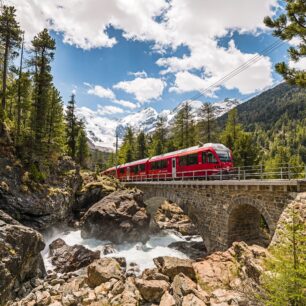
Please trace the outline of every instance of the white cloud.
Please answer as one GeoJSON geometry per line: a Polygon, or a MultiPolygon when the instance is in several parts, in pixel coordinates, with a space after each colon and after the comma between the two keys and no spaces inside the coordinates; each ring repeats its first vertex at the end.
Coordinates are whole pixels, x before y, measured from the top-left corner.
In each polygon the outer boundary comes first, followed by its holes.
{"type": "Polygon", "coordinates": [[[112,87],[116,89],[121,89],[128,93],[132,94],[135,96],[136,100],[140,102],[141,103],[149,102],[151,100],[160,98],[163,92],[165,85],[166,85],[164,81],[158,78],[140,78],[138,77],[131,81],[122,81],[112,87]]]}
{"type": "Polygon", "coordinates": [[[289,62],[289,66],[290,68],[294,68],[298,70],[302,70],[306,71],[306,57],[301,58],[299,61],[296,62],[292,61],[289,62]]]}
{"type": "Polygon", "coordinates": [[[106,98],[111,100],[115,99],[115,95],[112,90],[108,88],[104,88],[103,86],[99,85],[92,85],[88,83],[85,82],[84,85],[85,85],[89,88],[87,92],[88,94],[97,96],[101,98],[106,98]]]}
{"type": "Polygon", "coordinates": [[[101,47],[111,47],[117,42],[115,38],[109,36],[106,31],[110,25],[123,30],[126,37],[130,39],[136,38],[141,40],[157,38],[166,41],[162,34],[163,30],[162,26],[153,19],[158,16],[169,6],[166,0],[161,0],[148,1],[140,0],[85,0],[71,0],[67,1],[57,0],[12,0],[10,1],[18,10],[18,17],[22,26],[26,30],[27,36],[27,40],[31,40],[34,35],[45,27],[49,28],[62,33],[64,42],[75,45],[81,48],[86,49],[101,47]]]}
{"type": "Polygon", "coordinates": [[[145,78],[147,77],[147,73],[144,71],[140,71],[136,72],[129,72],[128,74],[133,76],[136,77],[141,77],[145,78]]]}
{"type": "MultiPolygon", "coordinates": [[[[168,47],[174,49],[179,46],[187,46],[191,54],[180,57],[170,56],[167,51],[167,57],[162,57],[156,63],[164,68],[164,73],[176,73],[197,69],[205,73],[203,79],[210,81],[227,73],[256,54],[246,54],[231,46],[228,51],[218,45],[218,39],[236,30],[240,33],[251,33],[255,34],[264,29],[263,18],[267,15],[273,15],[274,9],[278,4],[278,0],[191,0],[128,0],[71,0],[67,1],[57,0],[10,0],[18,8],[18,17],[22,26],[26,31],[28,40],[44,27],[48,27],[63,34],[63,41],[85,49],[114,46],[116,39],[109,36],[106,30],[110,26],[123,30],[124,37],[128,39],[155,42],[154,50],[169,51],[168,47]]],[[[267,86],[272,82],[270,61],[266,58],[246,73],[227,83],[226,88],[237,88],[243,93],[259,90],[267,86]],[[258,72],[262,73],[263,77],[253,76],[258,72]]],[[[134,88],[137,79],[151,80],[141,72],[135,78],[134,83],[120,82],[120,87],[130,93],[134,94],[141,103],[160,96],[151,92],[151,87],[144,90],[134,88]]],[[[164,87],[159,83],[159,92],[164,87]]]]}
{"type": "MultiPolygon", "coordinates": [[[[171,58],[160,60],[158,64],[168,66],[166,73],[172,72],[176,73],[175,85],[170,90],[182,93],[195,90],[202,90],[213,84],[232,72],[234,70],[253,58],[259,54],[253,54],[243,53],[237,49],[233,40],[230,40],[228,49],[218,47],[216,43],[212,41],[204,47],[200,48],[196,48],[190,57],[185,57],[180,59],[176,58],[171,58]],[[186,71],[196,69],[204,72],[203,74],[204,78],[200,78],[186,71]],[[214,54],[211,54],[211,50],[214,50],[214,54]]],[[[249,94],[264,89],[273,84],[272,73],[272,64],[269,57],[263,57],[258,61],[249,66],[250,67],[224,82],[223,86],[228,89],[232,89],[236,88],[243,94],[249,94]]],[[[214,92],[219,88],[214,88],[214,92]]],[[[212,93],[210,91],[208,95],[212,93]]]]}
{"type": "Polygon", "coordinates": [[[88,87],[90,87],[89,88],[87,92],[88,94],[97,96],[101,98],[105,98],[110,100],[114,103],[130,109],[135,109],[139,106],[136,104],[125,100],[117,99],[115,94],[112,90],[108,88],[104,88],[103,86],[99,85],[92,85],[86,82],[84,82],[84,85],[88,87]]]}
{"type": "Polygon", "coordinates": [[[137,108],[138,106],[139,108],[139,105],[131,102],[129,101],[119,99],[116,99],[112,101],[117,104],[127,108],[132,109],[132,110],[137,108]]]}
{"type": "Polygon", "coordinates": [[[118,107],[109,105],[106,106],[98,105],[97,110],[97,114],[102,115],[110,115],[115,114],[124,113],[124,110],[118,107]]]}

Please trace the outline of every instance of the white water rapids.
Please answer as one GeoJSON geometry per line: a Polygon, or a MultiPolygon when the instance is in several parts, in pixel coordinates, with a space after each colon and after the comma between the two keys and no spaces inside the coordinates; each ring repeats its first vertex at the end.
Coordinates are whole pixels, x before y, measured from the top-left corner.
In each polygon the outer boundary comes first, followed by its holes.
{"type": "Polygon", "coordinates": [[[141,271],[147,268],[154,268],[153,258],[161,256],[172,256],[182,258],[188,258],[187,255],[177,250],[168,247],[171,243],[179,241],[202,241],[202,238],[198,236],[186,237],[182,236],[178,233],[173,231],[163,231],[155,235],[151,235],[149,240],[144,244],[140,242],[136,243],[125,243],[117,245],[107,241],[103,241],[95,239],[82,239],[80,230],[75,231],[71,230],[64,231],[54,230],[45,235],[46,247],[42,253],[46,269],[47,270],[52,270],[54,269],[49,256],[49,244],[56,239],[60,238],[64,240],[66,244],[72,246],[76,244],[82,245],[87,248],[94,251],[99,250],[101,251],[101,256],[110,257],[125,257],[127,264],[127,268],[129,268],[131,263],[136,263],[141,271]],[[103,247],[107,244],[111,244],[117,252],[106,255],[103,255],[103,247]]]}

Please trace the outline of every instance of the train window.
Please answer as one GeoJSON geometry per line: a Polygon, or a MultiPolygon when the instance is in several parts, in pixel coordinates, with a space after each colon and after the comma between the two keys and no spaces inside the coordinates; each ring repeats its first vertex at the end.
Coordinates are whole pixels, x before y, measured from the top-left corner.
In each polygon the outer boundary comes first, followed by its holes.
{"type": "Polygon", "coordinates": [[[132,167],[132,172],[136,174],[139,172],[138,165],[132,167]]]}
{"type": "Polygon", "coordinates": [[[181,166],[185,166],[194,165],[198,163],[198,154],[189,154],[191,155],[187,155],[179,157],[179,165],[181,166]]]}
{"type": "Polygon", "coordinates": [[[140,164],[139,167],[139,171],[145,171],[145,164],[140,164]]]}
{"type": "Polygon", "coordinates": [[[124,174],[125,170],[124,168],[120,168],[119,172],[120,170],[120,174],[124,174]]]}
{"type": "Polygon", "coordinates": [[[218,151],[216,152],[219,157],[222,163],[223,162],[231,162],[231,158],[230,153],[229,151],[218,151]]]}
{"type": "Polygon", "coordinates": [[[216,158],[212,152],[203,152],[206,153],[206,162],[209,163],[218,163],[217,159],[216,158]]]}
{"type": "Polygon", "coordinates": [[[162,169],[166,168],[168,163],[167,164],[167,160],[162,160],[158,161],[151,163],[151,169],[154,170],[162,169]]]}

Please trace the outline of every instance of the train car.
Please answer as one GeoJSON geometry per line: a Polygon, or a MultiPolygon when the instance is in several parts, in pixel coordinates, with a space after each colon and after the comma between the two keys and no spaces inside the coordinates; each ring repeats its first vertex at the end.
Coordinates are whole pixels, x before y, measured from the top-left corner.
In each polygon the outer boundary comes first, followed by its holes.
{"type": "Polygon", "coordinates": [[[117,176],[119,180],[136,180],[136,178],[140,180],[146,178],[147,174],[147,161],[150,159],[148,158],[140,160],[124,164],[117,167],[117,176]]]}
{"type": "Polygon", "coordinates": [[[232,154],[230,150],[222,144],[207,143],[201,146],[192,147],[144,159],[121,165],[117,167],[117,175],[114,167],[105,171],[104,174],[115,173],[119,179],[123,181],[136,180],[158,180],[181,179],[210,179],[218,177],[225,177],[233,167],[233,163],[232,154]]]}

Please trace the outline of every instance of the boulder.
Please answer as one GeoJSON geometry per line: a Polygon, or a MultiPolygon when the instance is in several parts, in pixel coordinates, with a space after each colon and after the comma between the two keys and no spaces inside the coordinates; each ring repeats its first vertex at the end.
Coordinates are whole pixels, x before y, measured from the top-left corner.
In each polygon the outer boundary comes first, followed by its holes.
{"type": "Polygon", "coordinates": [[[203,242],[193,241],[178,241],[170,244],[168,247],[172,248],[181,252],[185,254],[190,258],[193,260],[199,260],[206,256],[207,252],[206,248],[203,242]]]}
{"type": "Polygon", "coordinates": [[[169,284],[165,281],[161,280],[150,280],[136,279],[136,286],[141,294],[144,300],[148,302],[157,303],[159,303],[163,295],[167,290],[169,288],[169,284]]]}
{"type": "Polygon", "coordinates": [[[163,295],[160,302],[159,306],[176,306],[177,304],[173,296],[167,291],[166,291],[163,295]]]}
{"type": "Polygon", "coordinates": [[[162,256],[164,257],[158,257],[153,259],[154,262],[158,269],[160,273],[164,274],[170,277],[172,281],[176,275],[180,273],[182,273],[192,279],[195,279],[195,272],[193,266],[193,261],[188,259],[182,259],[174,257],[166,256],[162,256]]]}
{"type": "Polygon", "coordinates": [[[234,242],[231,248],[223,252],[216,252],[201,261],[193,263],[193,266],[196,272],[199,282],[206,288],[208,288],[212,291],[219,288],[226,288],[239,289],[243,282],[245,284],[247,279],[254,286],[257,286],[259,282],[259,278],[263,270],[261,265],[264,258],[268,255],[268,251],[262,247],[258,246],[249,246],[244,242],[234,242]]]}
{"type": "Polygon", "coordinates": [[[55,270],[62,273],[67,272],[75,271],[87,266],[95,260],[100,258],[100,251],[92,251],[88,249],[81,245],[68,246],[65,241],[59,238],[52,242],[49,246],[49,251],[51,258],[52,264],[56,267],[55,270]]]}
{"type": "Polygon", "coordinates": [[[95,261],[91,264],[88,266],[87,275],[87,281],[89,286],[93,288],[100,285],[100,284],[108,281],[113,278],[116,279],[121,280],[123,277],[123,272],[119,263],[116,259],[112,258],[105,257],[95,261]]]}
{"type": "Polygon", "coordinates": [[[170,278],[168,276],[158,272],[158,269],[154,268],[155,269],[145,269],[142,274],[142,277],[140,278],[147,280],[163,280],[169,282],[170,280],[170,278]]]}
{"type": "Polygon", "coordinates": [[[174,277],[171,287],[172,292],[174,297],[178,304],[182,301],[185,296],[190,295],[195,296],[194,300],[197,301],[197,298],[198,299],[205,303],[209,301],[209,295],[204,291],[202,289],[198,290],[198,285],[194,282],[188,277],[182,273],[180,273],[174,277]]]}
{"type": "Polygon", "coordinates": [[[45,270],[42,257],[40,253],[44,248],[45,245],[41,234],[31,228],[25,227],[5,213],[0,210],[0,305],[4,304],[11,299],[15,298],[16,294],[18,291],[22,294],[26,294],[28,289],[32,289],[27,286],[23,286],[23,284],[34,278],[40,277],[44,277],[46,273],[45,270]],[[20,291],[19,288],[25,288],[20,291]]]}
{"type": "MultiPolygon", "coordinates": [[[[186,296],[185,295],[182,302],[182,306],[204,306],[208,305],[200,299],[195,295],[191,293],[186,296]]],[[[228,305],[233,305],[231,304],[225,304],[228,305]]]]}
{"type": "Polygon", "coordinates": [[[87,212],[82,219],[81,230],[81,234],[83,238],[94,238],[102,240],[109,240],[115,243],[119,244],[125,241],[132,242],[146,241],[148,239],[149,217],[146,211],[142,192],[136,189],[131,190],[123,190],[117,191],[107,196],[97,203],[92,206],[87,212]]]}
{"type": "Polygon", "coordinates": [[[75,202],[73,206],[73,211],[77,214],[82,212],[86,212],[91,206],[113,192],[122,189],[119,181],[113,178],[106,176],[99,176],[94,173],[86,172],[81,173],[83,183],[81,189],[77,193],[75,202]]]}

